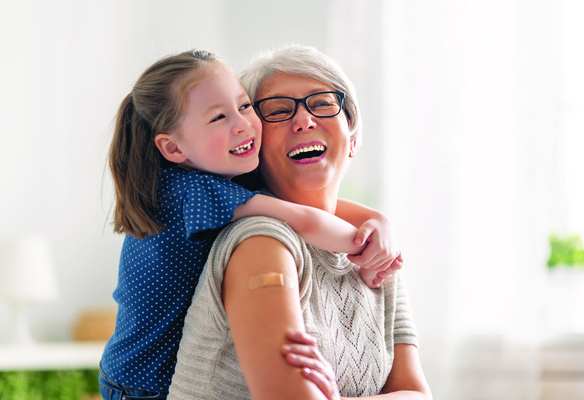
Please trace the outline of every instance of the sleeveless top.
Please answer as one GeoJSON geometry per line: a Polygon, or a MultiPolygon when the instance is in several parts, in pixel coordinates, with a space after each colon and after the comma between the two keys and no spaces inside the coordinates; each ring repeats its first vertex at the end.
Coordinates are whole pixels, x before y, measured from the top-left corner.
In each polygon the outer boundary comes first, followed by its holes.
{"type": "Polygon", "coordinates": [[[238,362],[221,294],[224,270],[236,246],[248,237],[260,235],[273,237],[283,243],[293,255],[298,271],[301,307],[307,332],[317,338],[320,351],[334,369],[341,396],[359,397],[379,394],[392,367],[394,345],[400,343],[419,345],[403,278],[399,272],[386,279],[381,289],[370,290],[360,278],[357,266],[351,263],[344,254],[337,254],[306,245],[302,238],[283,222],[265,217],[251,217],[237,221],[221,232],[212,249],[187,315],[177,358],[177,364],[170,388],[168,400],[218,399],[251,399],[250,394],[238,362]]]}

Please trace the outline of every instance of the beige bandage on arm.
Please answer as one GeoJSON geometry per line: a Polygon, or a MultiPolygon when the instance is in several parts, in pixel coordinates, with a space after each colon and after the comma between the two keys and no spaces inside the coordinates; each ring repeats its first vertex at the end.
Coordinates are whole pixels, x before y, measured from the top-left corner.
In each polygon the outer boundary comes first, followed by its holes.
{"type": "Polygon", "coordinates": [[[293,280],[280,273],[269,273],[265,274],[259,275],[250,278],[249,283],[249,289],[254,290],[263,288],[268,287],[281,287],[294,288],[293,280]]]}

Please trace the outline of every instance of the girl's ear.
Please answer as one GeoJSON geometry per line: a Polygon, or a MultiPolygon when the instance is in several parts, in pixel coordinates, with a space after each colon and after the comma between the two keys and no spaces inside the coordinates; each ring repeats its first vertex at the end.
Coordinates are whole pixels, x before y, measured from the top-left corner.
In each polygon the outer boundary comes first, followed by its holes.
{"type": "Polygon", "coordinates": [[[187,156],[182,152],[176,142],[174,137],[169,134],[164,133],[156,135],[154,140],[156,146],[159,150],[165,159],[174,163],[179,164],[183,163],[187,160],[187,156]]]}

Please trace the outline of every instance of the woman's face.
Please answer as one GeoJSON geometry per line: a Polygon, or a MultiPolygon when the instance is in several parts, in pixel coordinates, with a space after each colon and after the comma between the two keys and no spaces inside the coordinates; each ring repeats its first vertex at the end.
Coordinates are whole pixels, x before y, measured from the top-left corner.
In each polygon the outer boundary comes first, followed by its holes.
{"type": "MultiPolygon", "coordinates": [[[[303,104],[299,104],[296,115],[291,120],[275,123],[262,122],[263,128],[263,137],[260,155],[260,170],[269,189],[279,198],[303,204],[303,196],[321,196],[325,200],[336,200],[341,177],[350,159],[353,155],[355,142],[350,139],[349,128],[350,124],[343,111],[335,117],[323,118],[315,117],[308,112],[303,104]]],[[[296,98],[302,98],[313,93],[334,90],[332,87],[318,81],[296,75],[279,73],[263,82],[256,100],[276,96],[286,96],[296,98]]]]}

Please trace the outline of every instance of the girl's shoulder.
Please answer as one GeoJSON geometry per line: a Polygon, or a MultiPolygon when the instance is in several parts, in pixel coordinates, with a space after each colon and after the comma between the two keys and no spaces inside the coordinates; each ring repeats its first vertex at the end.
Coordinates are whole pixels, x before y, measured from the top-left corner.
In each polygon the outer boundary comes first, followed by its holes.
{"type": "Polygon", "coordinates": [[[190,170],[179,168],[162,168],[159,177],[159,186],[166,189],[174,189],[172,190],[181,189],[185,190],[191,187],[200,185],[226,187],[233,187],[235,184],[223,178],[209,174],[206,174],[196,170],[190,170]]]}

